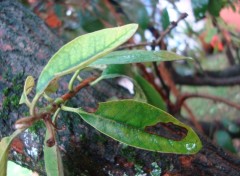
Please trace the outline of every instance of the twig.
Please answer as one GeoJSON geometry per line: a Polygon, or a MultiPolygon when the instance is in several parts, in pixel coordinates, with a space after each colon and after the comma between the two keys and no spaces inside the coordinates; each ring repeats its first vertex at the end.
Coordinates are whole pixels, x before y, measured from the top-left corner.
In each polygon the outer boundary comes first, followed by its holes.
{"type": "Polygon", "coordinates": [[[187,13],[182,13],[178,19],[176,20],[178,21],[175,21],[171,22],[171,23],[164,32],[161,33],[160,37],[156,40],[156,44],[159,44],[167,34],[171,32],[172,29],[176,27],[181,20],[185,19],[188,15],[187,13]]]}
{"type": "Polygon", "coordinates": [[[184,93],[186,94],[182,94],[181,97],[177,100],[176,107],[175,105],[176,110],[179,110],[183,104],[185,100],[186,100],[190,98],[203,98],[208,99],[219,102],[223,103],[231,107],[233,107],[239,110],[240,110],[240,105],[236,103],[230,101],[223,98],[211,95],[202,94],[196,93],[188,94],[190,93],[184,93]]]}
{"type": "Polygon", "coordinates": [[[171,23],[166,30],[162,32],[160,36],[156,41],[157,42],[143,42],[136,44],[127,44],[119,47],[118,49],[123,49],[135,47],[141,47],[154,45],[157,46],[163,39],[167,34],[171,32],[172,29],[176,27],[181,20],[185,19],[188,15],[187,13],[182,13],[178,19],[176,20],[178,21],[175,21],[171,22],[171,23]]]}
{"type": "MultiPolygon", "coordinates": [[[[24,117],[19,119],[15,122],[15,128],[20,129],[31,126],[34,122],[42,119],[43,120],[49,123],[47,119],[47,118],[51,113],[55,113],[60,105],[73,97],[83,88],[89,85],[90,81],[91,82],[98,78],[96,77],[90,77],[84,80],[80,83],[71,91],[61,96],[61,98],[58,98],[52,103],[45,108],[44,111],[37,113],[34,115],[28,117],[24,117]]],[[[55,127],[54,124],[53,126],[55,127]]]]}
{"type": "MultiPolygon", "coordinates": [[[[172,29],[176,27],[179,22],[187,17],[189,15],[186,13],[182,13],[179,18],[178,18],[176,22],[173,21],[167,28],[165,31],[163,31],[157,40],[152,42],[152,48],[155,48],[155,46],[163,43],[163,40],[166,35],[170,33],[172,29]]],[[[153,62],[154,69],[157,77],[159,79],[166,94],[166,96],[169,100],[170,90],[170,89],[168,85],[166,85],[159,70],[156,62],[153,62]]]]}
{"type": "Polygon", "coordinates": [[[164,90],[165,90],[165,95],[168,99],[170,94],[170,89],[169,88],[165,83],[160,73],[156,62],[153,62],[154,72],[155,70],[156,75],[160,81],[164,90]]]}
{"type": "Polygon", "coordinates": [[[145,65],[144,65],[141,63],[137,63],[138,68],[142,71],[145,79],[147,79],[147,80],[156,90],[161,96],[169,107],[173,107],[174,106],[171,102],[166,96],[164,92],[162,90],[154,81],[154,79],[152,75],[149,75],[151,74],[147,72],[146,69],[145,65]]]}
{"type": "Polygon", "coordinates": [[[98,78],[94,76],[92,77],[90,77],[84,80],[76,86],[73,90],[74,91],[71,91],[61,96],[61,99],[64,101],[66,101],[70,99],[76,95],[81,89],[89,85],[90,82],[92,82],[98,78]]]}
{"type": "Polygon", "coordinates": [[[152,45],[152,42],[140,42],[142,43],[134,44],[136,43],[121,45],[123,46],[118,47],[119,50],[128,48],[139,47],[143,47],[152,45]]]}

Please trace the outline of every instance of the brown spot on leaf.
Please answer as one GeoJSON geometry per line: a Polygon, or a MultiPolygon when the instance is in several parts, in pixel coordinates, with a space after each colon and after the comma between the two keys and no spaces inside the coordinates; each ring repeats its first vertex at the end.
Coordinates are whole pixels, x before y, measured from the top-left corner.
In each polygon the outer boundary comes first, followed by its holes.
{"type": "Polygon", "coordinates": [[[156,135],[173,140],[179,141],[186,137],[188,130],[186,128],[176,125],[171,122],[166,123],[160,122],[152,126],[146,126],[144,130],[149,133],[156,135]]]}

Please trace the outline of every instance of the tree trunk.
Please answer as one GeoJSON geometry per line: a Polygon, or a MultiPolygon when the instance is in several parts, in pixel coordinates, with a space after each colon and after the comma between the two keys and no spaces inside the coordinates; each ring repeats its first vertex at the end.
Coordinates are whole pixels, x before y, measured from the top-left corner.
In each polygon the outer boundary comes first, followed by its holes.
{"type": "MultiPolygon", "coordinates": [[[[88,175],[125,175],[134,175],[141,172],[148,175],[151,171],[158,172],[165,176],[170,175],[239,175],[240,171],[240,160],[224,151],[220,148],[216,146],[204,136],[198,133],[203,143],[203,148],[197,155],[186,155],[164,154],[153,152],[149,152],[123,145],[101,134],[85,123],[77,115],[66,113],[61,113],[57,126],[62,129],[58,131],[58,141],[62,156],[65,168],[65,175],[72,175],[74,176],[83,174],[88,175]]],[[[14,1],[0,0],[0,103],[0,139],[5,136],[10,135],[14,130],[14,123],[18,118],[23,117],[27,109],[24,105],[18,105],[19,99],[22,92],[24,80],[28,75],[32,75],[37,78],[41,70],[53,53],[64,43],[47,28],[43,22],[30,11],[19,3],[14,1]]],[[[43,126],[40,124],[34,127],[34,132],[28,131],[23,133],[13,144],[9,158],[17,163],[40,173],[40,175],[45,175],[43,159],[43,143],[45,131],[43,126]]],[[[98,101],[105,101],[113,96],[121,98],[130,98],[131,96],[128,91],[117,85],[115,80],[110,80],[100,82],[99,86],[87,87],[79,93],[82,96],[78,96],[70,103],[80,105],[86,108],[91,108],[96,107],[98,101]]]]}

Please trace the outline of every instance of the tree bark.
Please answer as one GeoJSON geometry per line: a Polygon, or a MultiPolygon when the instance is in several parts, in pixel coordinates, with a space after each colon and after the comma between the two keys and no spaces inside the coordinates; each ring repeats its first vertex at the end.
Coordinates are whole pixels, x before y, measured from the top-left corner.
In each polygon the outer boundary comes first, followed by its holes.
{"type": "Polygon", "coordinates": [[[171,64],[172,63],[168,63],[167,66],[170,71],[172,75],[172,77],[175,83],[181,85],[200,86],[211,86],[215,87],[220,86],[230,86],[239,85],[240,83],[240,65],[235,65],[228,68],[224,70],[214,71],[204,71],[204,73],[198,73],[198,72],[191,75],[184,76],[177,73],[171,64]]]}
{"type": "MultiPolygon", "coordinates": [[[[57,126],[62,129],[58,131],[58,141],[62,156],[65,168],[65,175],[72,175],[74,176],[83,174],[88,175],[125,175],[135,175],[136,173],[145,172],[148,176],[154,168],[153,163],[157,163],[159,172],[164,175],[239,175],[240,171],[239,165],[240,159],[227,153],[220,148],[216,146],[202,134],[198,133],[203,143],[203,148],[198,154],[189,155],[164,154],[153,152],[149,152],[123,145],[101,134],[85,123],[77,116],[67,113],[61,113],[57,126]],[[136,169],[140,165],[143,169],[136,169]]],[[[0,138],[11,134],[14,130],[14,122],[19,118],[24,116],[24,112],[27,112],[26,107],[18,104],[22,91],[24,79],[30,74],[37,78],[41,70],[51,56],[64,43],[46,27],[44,23],[29,10],[18,2],[5,0],[0,0],[0,87],[1,91],[0,98],[0,138]]],[[[35,132],[25,131],[12,146],[11,153],[8,158],[17,163],[40,173],[40,175],[45,175],[43,159],[43,143],[45,131],[44,127],[40,125],[35,127],[35,132]]],[[[117,85],[115,80],[101,81],[100,86],[88,87],[81,91],[79,95],[71,102],[74,106],[77,104],[86,108],[91,108],[96,107],[98,101],[105,101],[113,96],[121,98],[130,98],[131,96],[128,91],[117,85]]]]}

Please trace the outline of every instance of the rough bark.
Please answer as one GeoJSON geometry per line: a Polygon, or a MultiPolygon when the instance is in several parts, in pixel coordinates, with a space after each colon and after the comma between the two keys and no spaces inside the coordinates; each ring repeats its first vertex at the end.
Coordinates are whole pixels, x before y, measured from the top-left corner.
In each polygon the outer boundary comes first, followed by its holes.
{"type": "MultiPolygon", "coordinates": [[[[87,175],[125,175],[134,175],[138,172],[136,169],[136,165],[142,166],[142,171],[148,174],[153,168],[152,163],[156,162],[161,170],[161,175],[239,175],[240,171],[239,165],[240,161],[239,159],[227,153],[213,144],[204,136],[199,133],[204,147],[197,155],[186,155],[164,154],[153,152],[149,152],[125,146],[101,134],[83,122],[78,117],[73,114],[62,113],[58,121],[58,127],[63,129],[58,131],[59,146],[61,150],[65,168],[65,175],[79,175],[84,172],[87,175]]],[[[23,115],[26,108],[18,105],[19,98],[21,94],[23,82],[27,75],[33,75],[36,79],[44,64],[45,65],[50,56],[64,43],[46,27],[42,21],[26,8],[14,1],[0,0],[0,7],[0,88],[1,92],[0,97],[1,106],[0,113],[0,138],[8,135],[13,132],[13,125],[15,121],[23,115]]],[[[42,175],[46,174],[43,167],[43,154],[42,150],[44,135],[44,127],[36,129],[36,133],[26,132],[20,136],[19,143],[13,145],[12,151],[9,158],[17,163],[36,171],[42,175]],[[20,150],[23,143],[24,150],[20,150]],[[35,152],[32,151],[35,147],[35,152]]],[[[77,97],[70,103],[75,104],[77,103],[87,108],[95,107],[98,101],[105,101],[112,96],[116,96],[120,98],[127,98],[131,97],[127,91],[118,86],[114,80],[101,82],[100,86],[94,87],[88,87],[80,92],[80,96],[77,97]]]]}

